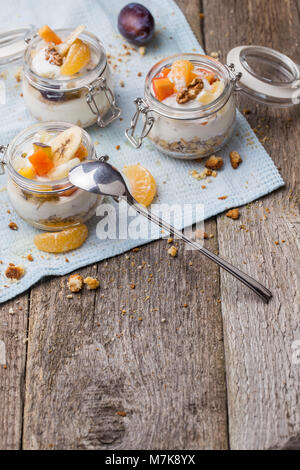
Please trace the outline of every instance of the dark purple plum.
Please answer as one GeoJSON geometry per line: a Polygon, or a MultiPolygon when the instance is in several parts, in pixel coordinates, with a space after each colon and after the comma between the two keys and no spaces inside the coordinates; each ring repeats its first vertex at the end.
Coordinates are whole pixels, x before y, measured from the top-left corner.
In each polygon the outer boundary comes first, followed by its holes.
{"type": "Polygon", "coordinates": [[[123,36],[130,42],[138,46],[143,45],[150,41],[153,36],[155,28],[155,23],[154,19],[152,15],[148,9],[142,5],[137,3],[130,3],[123,8],[120,12],[118,18],[118,28],[122,36],[123,36]]]}

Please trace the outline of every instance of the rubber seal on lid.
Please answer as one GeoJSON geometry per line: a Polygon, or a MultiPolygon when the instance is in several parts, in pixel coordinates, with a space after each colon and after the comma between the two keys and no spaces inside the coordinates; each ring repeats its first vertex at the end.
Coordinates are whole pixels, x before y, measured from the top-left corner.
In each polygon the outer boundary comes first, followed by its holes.
{"type": "Polygon", "coordinates": [[[253,99],[261,103],[271,106],[283,107],[292,106],[300,102],[300,75],[299,66],[292,61],[289,57],[275,50],[260,46],[239,46],[228,52],[227,59],[227,64],[234,64],[235,73],[241,74],[236,90],[241,91],[253,99]]]}

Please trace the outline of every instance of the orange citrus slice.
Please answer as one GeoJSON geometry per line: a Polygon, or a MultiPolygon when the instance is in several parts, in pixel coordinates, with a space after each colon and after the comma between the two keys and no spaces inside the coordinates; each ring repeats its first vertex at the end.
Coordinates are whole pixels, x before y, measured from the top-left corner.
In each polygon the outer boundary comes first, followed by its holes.
{"type": "Polygon", "coordinates": [[[154,178],[150,172],[139,164],[135,165],[125,166],[123,170],[125,175],[128,180],[130,184],[131,193],[138,203],[146,207],[151,204],[156,194],[156,183],[154,178]]]}
{"type": "Polygon", "coordinates": [[[67,54],[66,59],[64,63],[61,67],[61,74],[66,75],[72,75],[80,71],[90,60],[90,50],[88,45],[83,42],[79,39],[76,39],[70,48],[67,54]]]}
{"type": "Polygon", "coordinates": [[[79,248],[83,244],[86,239],[88,235],[88,229],[86,225],[82,224],[77,226],[69,228],[59,232],[47,232],[36,235],[34,239],[35,246],[41,251],[52,253],[62,253],[79,248]]]}

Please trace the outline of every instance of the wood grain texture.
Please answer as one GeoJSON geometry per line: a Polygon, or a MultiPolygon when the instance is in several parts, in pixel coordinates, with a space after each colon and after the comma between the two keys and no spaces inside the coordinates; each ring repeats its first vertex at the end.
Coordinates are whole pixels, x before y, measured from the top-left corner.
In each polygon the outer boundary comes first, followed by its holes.
{"type": "MultiPolygon", "coordinates": [[[[219,269],[194,252],[188,251],[180,243],[178,258],[169,258],[166,241],[159,241],[144,247],[137,253],[132,252],[98,264],[98,268],[89,267],[79,271],[82,275],[97,275],[101,283],[99,291],[72,295],[74,299],[67,299],[66,277],[42,283],[31,290],[31,303],[24,420],[23,447],[27,449],[195,449],[223,449],[228,447],[224,353],[220,300],[219,269]],[[126,416],[117,415],[117,411],[126,411],[126,416]],[[128,286],[135,282],[135,290],[128,286]]],[[[199,6],[197,1],[179,1],[179,5],[183,8],[199,36],[199,6]]],[[[217,251],[216,221],[207,222],[206,230],[215,236],[207,244],[212,250],[217,251]]]]}
{"type": "MultiPolygon", "coordinates": [[[[240,110],[247,108],[252,110],[249,120],[253,128],[257,128],[259,137],[267,136],[266,149],[280,169],[282,175],[287,184],[285,188],[242,210],[240,221],[233,221],[223,216],[218,217],[218,237],[220,254],[267,285],[274,294],[274,299],[266,306],[224,272],[221,273],[222,310],[224,329],[230,441],[231,447],[235,449],[300,448],[300,423],[299,390],[300,366],[292,362],[292,342],[300,337],[299,312],[299,214],[298,210],[299,194],[300,111],[298,106],[288,110],[271,109],[254,103],[247,99],[239,98],[240,110]]],[[[299,64],[300,58],[298,39],[299,23],[299,2],[271,0],[266,1],[252,0],[204,0],[206,46],[208,52],[221,50],[223,61],[230,48],[242,44],[259,44],[275,48],[288,55],[299,64]]]]}
{"type": "Polygon", "coordinates": [[[9,302],[2,306],[0,310],[0,347],[1,351],[0,358],[0,450],[12,450],[19,449],[21,445],[23,412],[24,390],[27,339],[28,303],[28,294],[24,294],[9,302]]]}

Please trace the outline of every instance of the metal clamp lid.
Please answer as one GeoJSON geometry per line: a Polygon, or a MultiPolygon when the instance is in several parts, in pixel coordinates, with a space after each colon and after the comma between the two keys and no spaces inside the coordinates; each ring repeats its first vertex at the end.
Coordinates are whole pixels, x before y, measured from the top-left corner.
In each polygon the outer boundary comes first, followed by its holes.
{"type": "Polygon", "coordinates": [[[142,144],[143,139],[148,135],[152,128],[154,123],[154,117],[148,115],[151,110],[146,103],[142,98],[136,98],[134,101],[136,105],[136,111],[131,121],[130,127],[125,130],[125,134],[127,138],[130,142],[135,148],[140,148],[142,144]],[[137,126],[140,114],[144,115],[144,124],[142,130],[141,135],[136,137],[134,134],[137,126]]]}
{"type": "Polygon", "coordinates": [[[13,62],[20,60],[22,57],[25,49],[30,40],[35,36],[36,32],[36,28],[32,25],[27,26],[13,29],[0,33],[0,65],[6,65],[13,62]]]}
{"type": "Polygon", "coordinates": [[[240,46],[230,50],[227,56],[227,64],[233,64],[235,72],[241,74],[235,91],[241,91],[258,102],[272,106],[283,107],[291,106],[300,102],[300,74],[299,67],[287,56],[273,49],[261,46],[240,46]]]}
{"type": "Polygon", "coordinates": [[[90,108],[93,114],[97,116],[97,123],[99,127],[103,128],[119,117],[121,112],[120,108],[116,106],[116,103],[114,95],[111,89],[107,85],[106,79],[104,77],[100,77],[95,80],[88,86],[87,85],[88,92],[86,97],[86,101],[90,108]],[[102,118],[101,111],[96,103],[95,96],[99,94],[104,93],[107,100],[110,105],[110,113],[107,118],[107,112],[102,118]]]}

